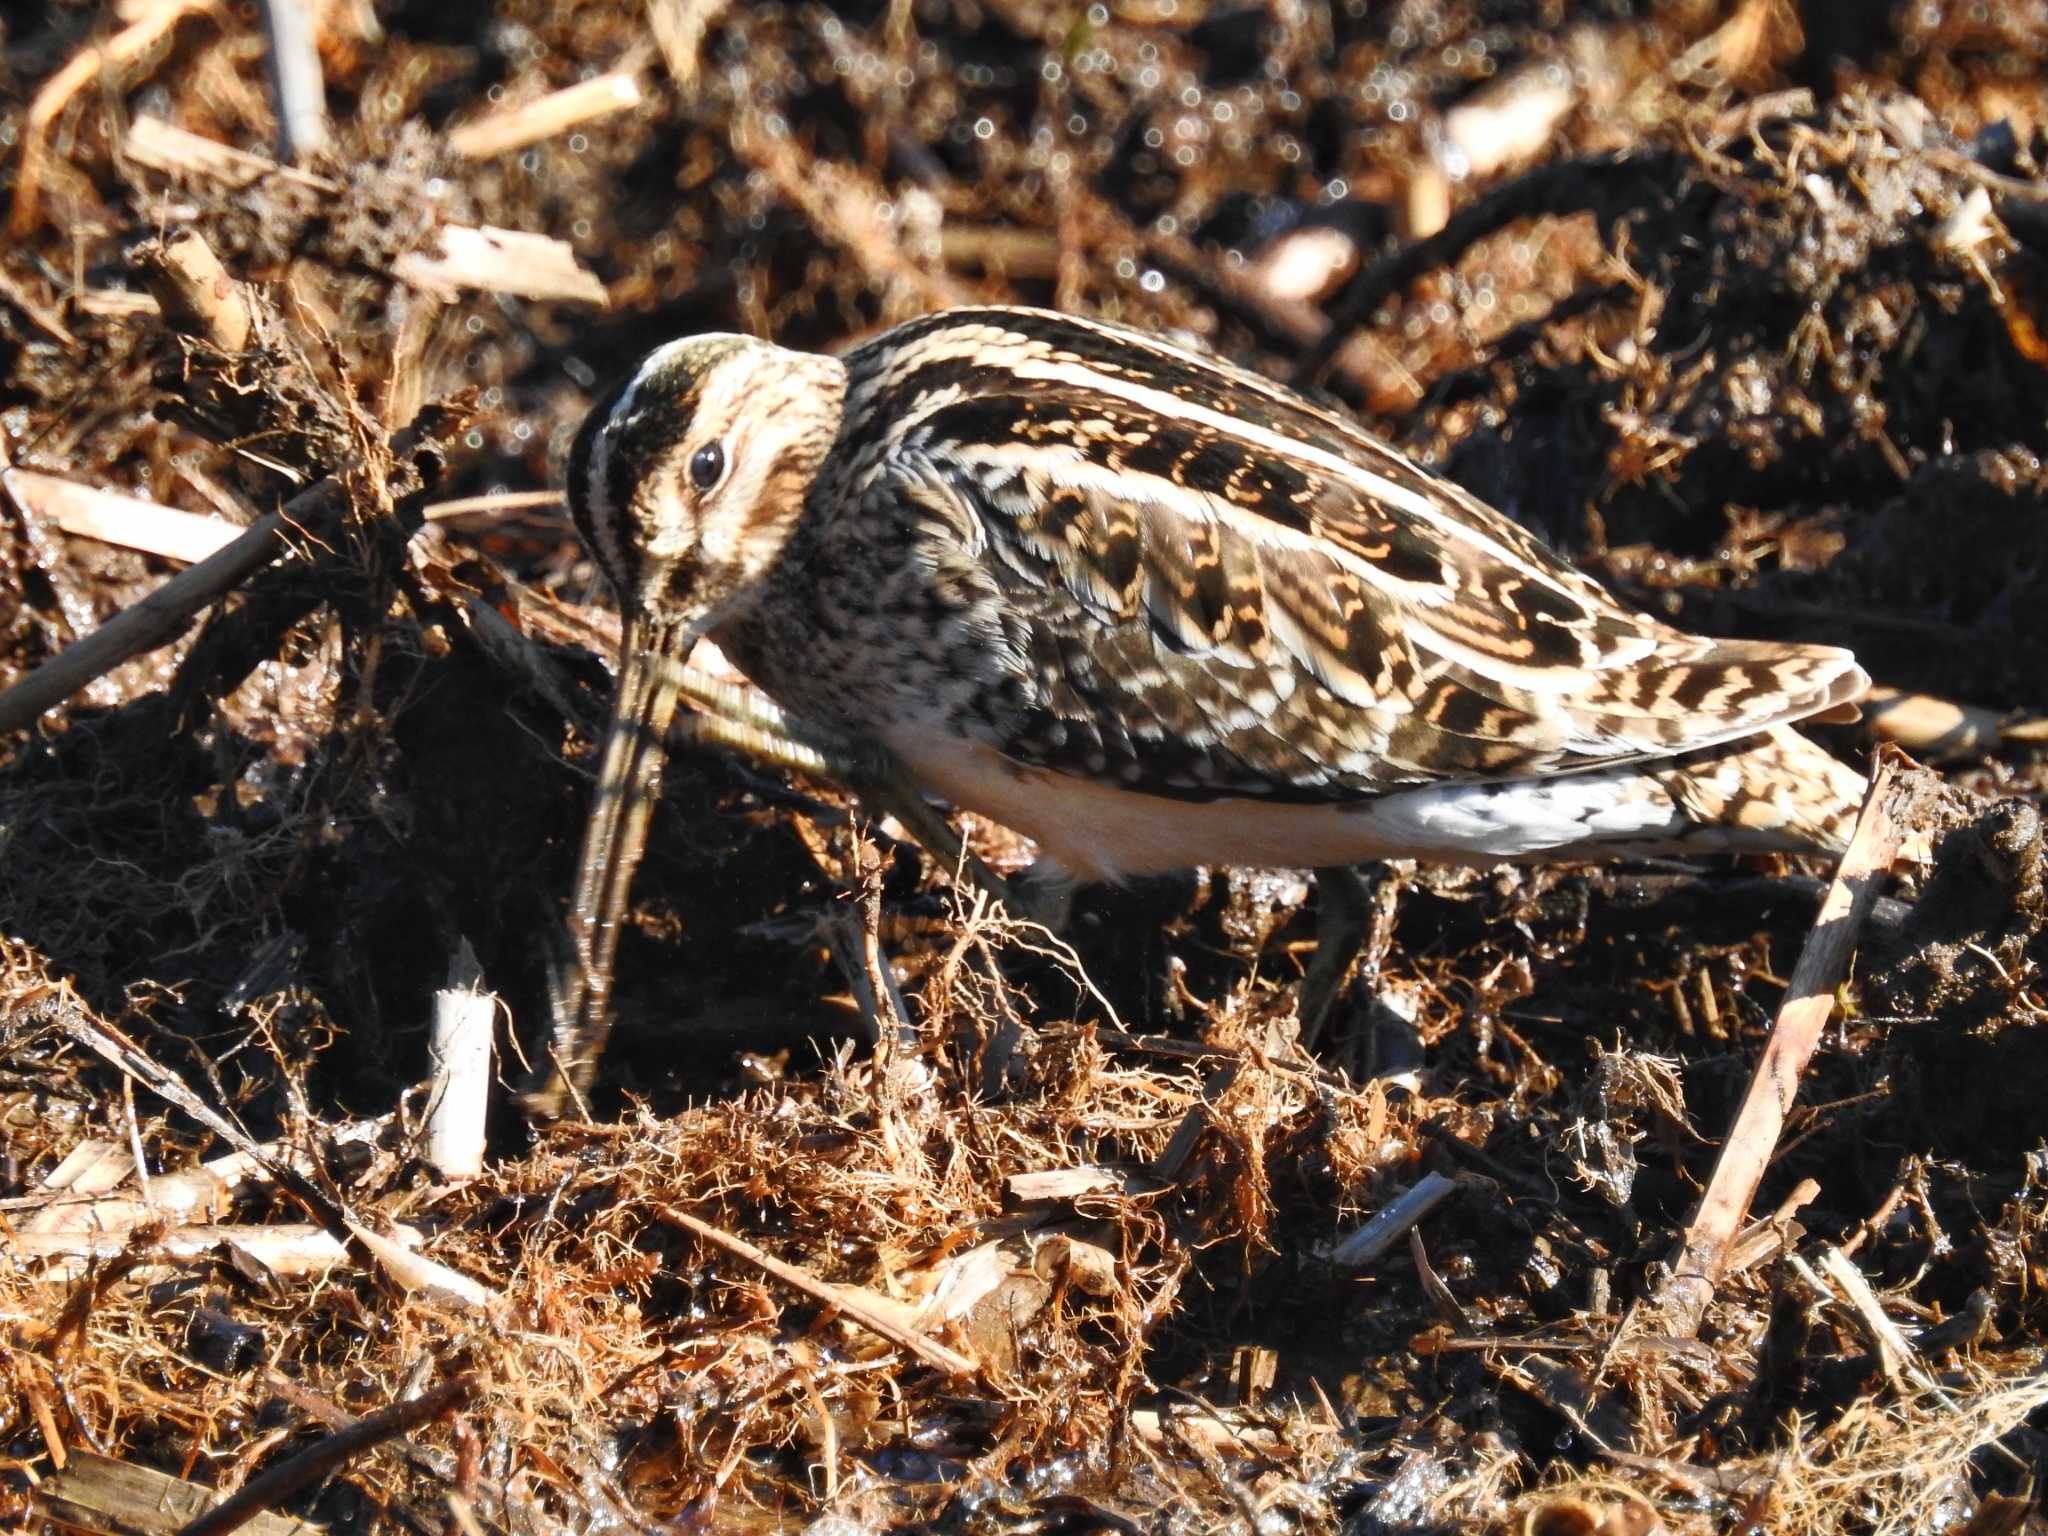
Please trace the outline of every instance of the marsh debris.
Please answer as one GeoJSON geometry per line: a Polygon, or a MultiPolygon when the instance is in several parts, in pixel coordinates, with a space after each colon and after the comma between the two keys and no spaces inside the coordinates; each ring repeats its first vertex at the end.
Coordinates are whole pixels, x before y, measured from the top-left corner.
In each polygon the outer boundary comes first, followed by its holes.
{"type": "MultiPolygon", "coordinates": [[[[660,1524],[818,1530],[2027,1530],[2043,1463],[2042,760],[2022,736],[1972,736],[1861,948],[1695,1338],[1636,1306],[1662,1283],[1819,907],[1826,871],[1785,867],[1388,871],[1346,1004],[1313,1054],[1296,1040],[1291,996],[1314,940],[1309,882],[1225,872],[1085,895],[1058,940],[980,908],[835,790],[704,753],[675,763],[621,952],[617,1034],[594,1118],[533,1135],[498,1107],[481,1176],[445,1182],[425,1155],[430,1007],[464,944],[505,1011],[500,1075],[539,1040],[608,683],[609,607],[549,492],[580,414],[655,337],[726,328],[830,347],[922,307],[984,298],[1072,307],[1167,331],[1324,390],[1562,546],[1628,597],[1700,630],[1848,643],[1882,681],[2004,718],[2048,710],[2041,139],[2048,90],[2030,12],[1926,4],[1862,26],[1779,0],[1289,6],[1012,0],[748,6],[332,5],[319,37],[333,142],[302,166],[278,167],[254,14],[200,5],[50,6],[0,46],[11,241],[0,255],[0,434],[19,469],[249,526],[316,489],[321,510],[171,644],[133,656],[9,739],[0,775],[0,1339],[1,1519],[79,1522],[110,1465],[222,1493],[439,1382],[468,1381],[466,1404],[296,1489],[284,1513],[334,1529],[578,1530],[660,1524]],[[469,240],[531,281],[443,280],[469,240]],[[1534,120],[1527,145],[1491,161],[1474,148],[1534,120]],[[1390,1211],[1362,1268],[1343,1241],[1390,1211]]],[[[171,561],[73,533],[13,501],[0,519],[0,684],[14,684],[163,585],[171,561]]],[[[985,858],[1015,868],[1014,839],[970,826],[985,858]]]]}

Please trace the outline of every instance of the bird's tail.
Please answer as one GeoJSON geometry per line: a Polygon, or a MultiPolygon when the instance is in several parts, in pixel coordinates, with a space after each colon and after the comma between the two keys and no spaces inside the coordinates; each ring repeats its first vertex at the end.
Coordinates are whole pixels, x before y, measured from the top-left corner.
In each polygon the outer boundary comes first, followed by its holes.
{"type": "Polygon", "coordinates": [[[1791,728],[1782,725],[1741,744],[1708,754],[1689,755],[1647,770],[1691,824],[1683,841],[1697,851],[1812,851],[1838,856],[1846,849],[1868,784],[1863,776],[1791,728]]]}

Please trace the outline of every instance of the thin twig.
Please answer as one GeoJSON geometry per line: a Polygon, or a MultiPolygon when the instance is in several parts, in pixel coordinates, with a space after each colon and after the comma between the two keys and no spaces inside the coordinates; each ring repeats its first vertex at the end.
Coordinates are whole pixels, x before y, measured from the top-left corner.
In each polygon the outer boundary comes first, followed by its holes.
{"type": "Polygon", "coordinates": [[[664,1202],[659,1208],[662,1216],[714,1246],[753,1265],[812,1299],[838,1310],[854,1322],[950,1376],[970,1375],[977,1369],[975,1361],[903,1325],[868,1304],[849,1289],[824,1282],[804,1270],[772,1256],[755,1245],[664,1202]]]}
{"type": "MultiPolygon", "coordinates": [[[[279,557],[291,552],[286,532],[304,530],[316,537],[331,527],[350,503],[344,480],[331,476],[302,491],[280,510],[260,518],[230,544],[172,578],[0,694],[0,734],[21,729],[118,665],[179,638],[198,613],[279,557]]],[[[423,482],[438,475],[439,455],[423,417],[392,440],[392,457],[397,468],[391,489],[395,498],[416,495],[423,482]]],[[[410,526],[418,527],[416,508],[410,526]]]]}
{"type": "Polygon", "coordinates": [[[339,1204],[297,1167],[270,1152],[229,1116],[200,1097],[171,1069],[157,1062],[118,1029],[92,1015],[69,994],[68,986],[51,1008],[53,1018],[65,1034],[214,1132],[264,1171],[295,1198],[338,1239],[349,1236],[347,1219],[339,1204]]]}
{"type": "Polygon", "coordinates": [[[466,1374],[455,1376],[413,1398],[366,1416],[247,1482],[238,1492],[181,1528],[177,1536],[224,1536],[371,1447],[424,1425],[465,1402],[474,1388],[474,1378],[466,1374]]]}
{"type": "Polygon", "coordinates": [[[1672,1271],[1657,1299],[1670,1332],[1687,1338],[1696,1334],[1715,1285],[1725,1271],[1730,1249],[1745,1221],[1797,1093],[1800,1078],[1822,1035],[1863,923],[1877,895],[1879,880],[1897,855],[1903,838],[1903,806],[1895,805],[1896,758],[1887,755],[1873,778],[1850,842],[1796,966],[1768,1040],[1694,1218],[1672,1260],[1672,1271]]]}
{"type": "Polygon", "coordinates": [[[1458,1189],[1457,1182],[1431,1170],[1417,1184],[1374,1214],[1364,1225],[1338,1242],[1329,1253],[1330,1262],[1344,1268],[1365,1268],[1371,1266],[1458,1189]]]}
{"type": "Polygon", "coordinates": [[[428,521],[442,521],[474,514],[493,514],[525,510],[561,510],[565,505],[562,493],[554,490],[512,491],[481,494],[430,503],[421,510],[428,521]]]}

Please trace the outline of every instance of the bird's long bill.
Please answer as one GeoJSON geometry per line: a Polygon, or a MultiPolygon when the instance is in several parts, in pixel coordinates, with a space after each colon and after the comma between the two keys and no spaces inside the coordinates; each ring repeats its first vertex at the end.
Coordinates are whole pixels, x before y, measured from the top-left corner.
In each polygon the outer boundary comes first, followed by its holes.
{"type": "Polygon", "coordinates": [[[529,1099],[529,1106],[547,1117],[560,1113],[565,1091],[583,1092],[593,1075],[609,1028],[609,998],[620,923],[626,914],[631,880],[641,857],[665,759],[665,738],[676,710],[679,671],[697,637],[697,627],[658,623],[638,613],[627,618],[623,630],[614,705],[601,756],[598,780],[585,834],[569,923],[575,971],[555,1000],[555,1051],[545,1087],[529,1099]]]}

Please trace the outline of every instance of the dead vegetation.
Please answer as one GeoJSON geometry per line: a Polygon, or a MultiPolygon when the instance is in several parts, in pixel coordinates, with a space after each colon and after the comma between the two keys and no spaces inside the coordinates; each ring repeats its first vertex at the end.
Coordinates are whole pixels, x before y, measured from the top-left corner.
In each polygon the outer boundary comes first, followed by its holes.
{"type": "Polygon", "coordinates": [[[317,6],[330,146],[281,165],[254,13],[186,0],[128,0],[16,21],[0,49],[0,420],[7,460],[0,557],[0,1505],[6,1523],[169,1531],[235,1489],[271,1528],[524,1531],[696,1527],[1013,1531],[2023,1531],[2044,1460],[2043,860],[2037,747],[2047,665],[2042,23],[2028,7],[1835,8],[1781,0],[1296,6],[1008,1],[317,6]],[[1951,788],[1910,773],[1883,889],[1761,860],[1739,867],[1389,872],[1346,1009],[1313,1053],[1296,1040],[1290,990],[1312,945],[1305,880],[1229,873],[1086,897],[1063,938],[1002,921],[828,788],[703,754],[675,769],[622,951],[617,1032],[595,1115],[530,1136],[499,1094],[480,1176],[438,1170],[428,1022],[466,943],[494,1005],[501,1080],[539,1040],[615,629],[550,492],[581,411],[655,337],[730,328],[826,347],[924,307],[989,298],[1062,305],[1175,332],[1337,395],[1617,585],[1695,629],[1850,643],[1885,684],[1969,706],[1937,730],[1951,788]],[[1728,1129],[1788,996],[1811,1054],[1794,1104],[1759,1142],[1728,1129]],[[1756,1157],[1693,1306],[1675,1284],[1738,1149],[1756,1157]],[[1796,969],[1818,916],[1858,896],[1847,978],[1796,969]]]}

